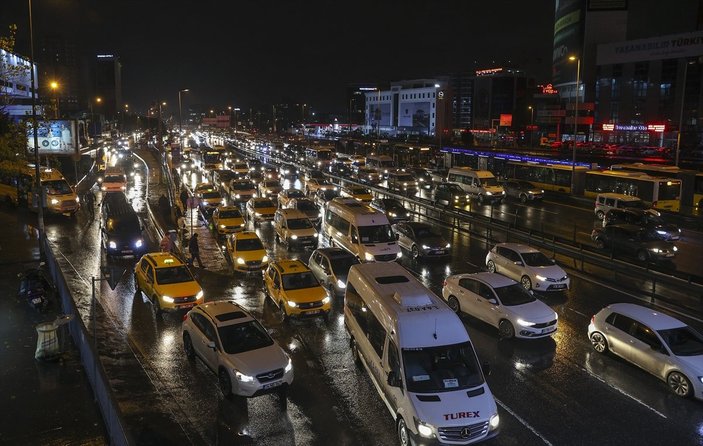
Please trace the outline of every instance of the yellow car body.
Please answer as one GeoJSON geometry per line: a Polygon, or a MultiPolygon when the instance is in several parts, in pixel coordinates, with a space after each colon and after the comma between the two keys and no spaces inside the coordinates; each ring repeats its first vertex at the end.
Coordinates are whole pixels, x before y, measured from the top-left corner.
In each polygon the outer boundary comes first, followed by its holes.
{"type": "Polygon", "coordinates": [[[279,308],[285,319],[289,316],[318,315],[327,316],[331,309],[330,298],[326,289],[321,286],[308,267],[302,262],[298,260],[281,260],[283,261],[272,262],[264,273],[264,284],[266,293],[279,308]]]}
{"type": "Polygon", "coordinates": [[[238,206],[219,206],[213,213],[212,220],[216,230],[219,235],[229,234],[245,230],[246,222],[238,206]],[[228,214],[239,215],[235,217],[228,216],[228,214]]]}
{"type": "Polygon", "coordinates": [[[176,257],[169,253],[158,252],[145,254],[135,266],[135,285],[138,293],[144,293],[152,302],[157,312],[168,311],[187,310],[203,302],[204,297],[202,288],[194,278],[185,264],[176,257]]]}
{"type": "Polygon", "coordinates": [[[243,231],[229,236],[226,245],[226,251],[232,263],[232,266],[235,271],[245,272],[260,271],[268,265],[269,259],[266,251],[257,234],[251,231],[243,231]]]}

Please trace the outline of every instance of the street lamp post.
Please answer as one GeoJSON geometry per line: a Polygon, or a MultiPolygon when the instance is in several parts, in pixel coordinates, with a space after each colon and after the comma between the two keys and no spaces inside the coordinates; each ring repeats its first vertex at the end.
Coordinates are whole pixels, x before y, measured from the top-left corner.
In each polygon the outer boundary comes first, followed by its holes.
{"type": "Polygon", "coordinates": [[[575,175],[576,153],[576,140],[578,120],[578,104],[579,96],[580,74],[580,58],[574,56],[570,56],[568,60],[572,61],[576,60],[577,63],[576,80],[574,118],[574,132],[572,144],[572,164],[571,187],[571,192],[573,196],[575,187],[575,175]]]}
{"type": "Polygon", "coordinates": [[[35,174],[35,186],[37,190],[38,207],[37,205],[38,218],[39,246],[40,259],[44,259],[43,237],[45,233],[43,208],[44,202],[44,191],[41,186],[40,175],[40,163],[38,137],[36,106],[36,96],[33,47],[33,31],[32,8],[32,0],[28,0],[30,43],[30,77],[31,83],[30,87],[32,102],[32,122],[34,150],[35,174]]]}
{"type": "Polygon", "coordinates": [[[534,110],[532,106],[531,105],[527,107],[530,111],[531,116],[530,125],[530,148],[533,148],[533,144],[534,124],[534,110]]]}
{"type": "Polygon", "coordinates": [[[188,92],[189,90],[187,87],[186,89],[182,89],[178,91],[179,115],[179,141],[181,137],[182,139],[182,103],[181,94],[185,92],[188,92]]]}

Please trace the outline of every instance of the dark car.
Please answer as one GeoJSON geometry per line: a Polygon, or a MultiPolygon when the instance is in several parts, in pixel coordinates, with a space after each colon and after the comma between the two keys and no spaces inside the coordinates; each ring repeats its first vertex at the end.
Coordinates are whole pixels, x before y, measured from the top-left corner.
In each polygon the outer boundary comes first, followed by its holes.
{"type": "Polygon", "coordinates": [[[608,248],[614,252],[619,252],[628,255],[634,256],[641,261],[652,261],[671,260],[675,256],[678,249],[672,242],[660,239],[649,230],[635,225],[625,224],[613,224],[600,228],[594,229],[591,235],[592,240],[596,243],[596,246],[600,249],[608,248]]]}
{"type": "Polygon", "coordinates": [[[411,174],[402,170],[388,173],[387,184],[388,189],[403,195],[415,195],[418,190],[418,183],[414,176],[411,174]]]}
{"type": "Polygon", "coordinates": [[[394,232],[398,241],[398,245],[408,251],[412,254],[413,259],[417,259],[421,257],[435,257],[448,256],[450,253],[450,244],[438,233],[434,231],[431,224],[420,222],[401,222],[393,225],[394,232]]]}
{"type": "Polygon", "coordinates": [[[102,204],[101,227],[102,245],[108,257],[138,258],[146,251],[146,244],[142,233],[143,227],[138,216],[127,199],[123,192],[110,192],[105,195],[102,204]]]}
{"type": "Polygon", "coordinates": [[[308,264],[311,271],[321,284],[338,296],[344,294],[346,287],[349,270],[352,265],[360,263],[356,256],[341,248],[322,248],[314,251],[311,255],[308,264]]]}
{"type": "Polygon", "coordinates": [[[506,196],[518,199],[523,203],[530,201],[541,200],[544,196],[544,190],[535,186],[530,182],[518,180],[509,180],[502,183],[506,196]]]}
{"type": "Polygon", "coordinates": [[[238,177],[233,171],[226,169],[218,169],[211,172],[211,178],[212,182],[216,187],[221,189],[228,185],[231,180],[238,177]]]}
{"type": "Polygon", "coordinates": [[[433,196],[432,200],[434,204],[445,204],[448,206],[463,206],[467,205],[469,201],[469,197],[465,191],[459,186],[453,183],[438,183],[433,192],[433,196]]]}
{"type": "Polygon", "coordinates": [[[417,182],[418,187],[422,189],[432,189],[433,185],[433,181],[432,176],[428,170],[423,168],[412,168],[407,171],[412,174],[417,182]]]}
{"type": "Polygon", "coordinates": [[[190,158],[182,158],[178,167],[178,168],[181,174],[188,174],[194,171],[195,171],[195,166],[193,160],[190,158]]]}
{"type": "Polygon", "coordinates": [[[391,198],[376,198],[371,201],[370,206],[385,213],[390,223],[396,223],[400,221],[405,221],[409,220],[409,213],[408,211],[399,200],[391,198]]]}
{"type": "Polygon", "coordinates": [[[281,180],[285,180],[294,181],[298,178],[298,172],[297,168],[293,165],[285,163],[280,165],[279,172],[281,180]]]}
{"type": "Polygon", "coordinates": [[[329,166],[328,170],[330,174],[340,177],[351,177],[353,172],[349,164],[342,163],[334,163],[329,166]]]}
{"type": "Polygon", "coordinates": [[[658,216],[644,210],[632,209],[611,209],[605,215],[603,222],[603,226],[607,226],[613,224],[632,224],[646,229],[651,233],[664,240],[678,240],[682,230],[675,225],[665,222],[661,216],[658,216]]]}

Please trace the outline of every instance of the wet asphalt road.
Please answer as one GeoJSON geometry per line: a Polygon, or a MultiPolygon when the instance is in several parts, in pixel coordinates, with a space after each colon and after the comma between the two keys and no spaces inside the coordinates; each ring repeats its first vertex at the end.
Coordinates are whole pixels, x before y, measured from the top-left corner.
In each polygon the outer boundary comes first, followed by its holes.
{"type": "MultiPolygon", "coordinates": [[[[296,377],[289,394],[288,411],[280,412],[272,395],[249,400],[245,409],[220,396],[215,375],[199,361],[191,365],[183,355],[179,315],[156,316],[147,300],[135,294],[132,274],[127,274],[114,292],[103,283],[98,297],[118,331],[104,334],[128,342],[160,394],[158,401],[166,406],[192,444],[233,444],[396,445],[393,421],[366,374],[354,367],[341,317],[341,299],[336,299],[333,314],[326,323],[321,319],[282,321],[272,305],[263,298],[261,275],[219,275],[199,270],[198,276],[209,300],[225,298],[234,299],[256,314],[293,359],[296,377]]],[[[529,342],[498,339],[496,330],[465,316],[464,320],[481,360],[491,362],[492,373],[487,379],[497,401],[501,418],[501,434],[488,445],[697,444],[703,443],[703,413],[700,402],[681,400],[669,393],[664,383],[617,358],[594,353],[585,333],[591,315],[609,303],[634,301],[629,297],[593,282],[591,278],[572,275],[572,290],[562,295],[539,296],[560,315],[559,331],[553,338],[529,342]]],[[[442,229],[455,252],[451,259],[417,263],[404,256],[402,263],[417,274],[437,294],[446,275],[481,270],[487,248],[484,241],[442,229]]],[[[47,223],[47,232],[69,258],[78,272],[87,277],[94,274],[99,264],[99,233],[96,226],[80,217],[77,222],[58,220],[47,223]]],[[[273,242],[273,231],[268,223],[257,230],[274,259],[293,257],[306,261],[310,251],[289,251],[273,242]]],[[[135,196],[135,208],[143,202],[144,184],[131,180],[129,193],[135,196]]],[[[581,217],[563,213],[559,215],[567,221],[579,221],[581,217]]],[[[117,262],[129,266],[134,262],[117,262]]]]}

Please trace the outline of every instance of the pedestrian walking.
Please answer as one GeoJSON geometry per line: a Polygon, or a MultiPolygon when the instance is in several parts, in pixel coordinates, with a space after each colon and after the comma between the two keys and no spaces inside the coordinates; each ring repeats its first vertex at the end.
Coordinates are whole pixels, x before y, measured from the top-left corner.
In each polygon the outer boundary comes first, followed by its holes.
{"type": "Polygon", "coordinates": [[[173,243],[171,235],[168,232],[164,234],[164,235],[160,242],[160,248],[161,252],[172,252],[173,248],[173,243]]]}
{"type": "Polygon", "coordinates": [[[85,207],[89,214],[90,220],[94,220],[95,214],[95,196],[91,188],[84,195],[83,199],[85,207]]]}
{"type": "Polygon", "coordinates": [[[180,200],[182,204],[185,213],[187,211],[188,193],[184,187],[181,191],[180,196],[180,200]]]}
{"type": "Polygon", "coordinates": [[[161,195],[158,200],[158,204],[159,210],[162,215],[162,216],[165,220],[169,221],[170,213],[170,207],[168,199],[164,194],[161,194],[161,195]]]}
{"type": "Polygon", "coordinates": [[[180,188],[181,179],[179,174],[176,168],[172,168],[171,170],[171,174],[173,181],[176,190],[180,188]]]}
{"type": "Polygon", "coordinates": [[[191,238],[189,242],[189,246],[188,246],[190,254],[190,261],[191,267],[197,259],[199,268],[204,268],[200,256],[199,251],[198,238],[198,234],[194,233],[191,238]]]}

